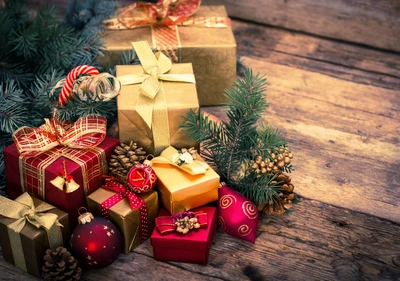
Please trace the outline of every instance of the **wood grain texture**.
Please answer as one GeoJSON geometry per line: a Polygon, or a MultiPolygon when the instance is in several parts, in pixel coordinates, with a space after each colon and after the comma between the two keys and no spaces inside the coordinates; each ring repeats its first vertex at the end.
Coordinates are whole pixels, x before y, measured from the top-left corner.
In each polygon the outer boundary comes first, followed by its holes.
{"type": "MultiPolygon", "coordinates": [[[[400,222],[400,207],[399,203],[400,189],[400,147],[400,91],[386,89],[349,82],[318,73],[268,62],[252,57],[244,57],[242,60],[245,66],[253,68],[254,72],[266,73],[268,81],[267,100],[271,103],[264,120],[281,130],[291,143],[292,150],[296,156],[293,161],[295,169],[293,177],[297,192],[306,197],[400,222]]],[[[205,110],[223,119],[226,118],[222,107],[206,108],[205,110]]]]}
{"type": "MultiPolygon", "coordinates": [[[[111,280],[205,280],[253,280],[392,280],[400,280],[400,225],[383,219],[336,207],[316,201],[305,199],[295,206],[295,213],[289,216],[267,216],[264,212],[261,216],[256,243],[252,244],[229,236],[219,230],[214,240],[207,266],[170,262],[155,261],[152,257],[152,249],[148,240],[130,254],[123,254],[109,267],[99,270],[87,270],[81,279],[85,281],[111,280]]],[[[36,280],[4,261],[0,256],[1,280],[36,280]]]]}
{"type": "Polygon", "coordinates": [[[204,0],[203,4],[222,4],[226,5],[229,16],[252,21],[259,23],[271,25],[331,38],[354,42],[388,50],[400,51],[400,2],[396,0],[377,1],[371,0],[362,0],[354,1],[338,0],[334,1],[326,0],[252,0],[246,1],[224,0],[204,0]]]}
{"type": "Polygon", "coordinates": [[[400,89],[400,54],[390,53],[385,53],[365,47],[331,40],[293,32],[289,32],[278,28],[263,26],[233,19],[232,24],[237,44],[239,55],[255,56],[264,60],[280,64],[321,73],[330,76],[366,85],[372,85],[384,88],[395,89],[400,89]]]}

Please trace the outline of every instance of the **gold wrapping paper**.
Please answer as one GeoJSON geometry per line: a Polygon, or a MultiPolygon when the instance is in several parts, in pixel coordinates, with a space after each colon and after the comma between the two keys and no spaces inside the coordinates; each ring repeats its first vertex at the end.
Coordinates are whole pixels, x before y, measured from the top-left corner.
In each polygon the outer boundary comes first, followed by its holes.
{"type": "MultiPolygon", "coordinates": [[[[109,217],[111,221],[117,225],[121,232],[123,237],[123,252],[127,253],[136,247],[140,245],[141,238],[140,235],[140,216],[139,209],[131,210],[128,199],[126,197],[112,207],[109,212],[109,217]]],[[[158,199],[158,195],[156,191],[153,190],[144,194],[137,194],[137,196],[145,200],[148,209],[149,229],[149,233],[152,233],[154,226],[154,222],[157,215],[159,206],[158,199]]],[[[101,188],[88,196],[88,209],[96,216],[101,216],[101,203],[115,194],[115,192],[101,188]]]]}
{"type": "MultiPolygon", "coordinates": [[[[46,230],[42,228],[39,229],[27,222],[19,234],[22,246],[24,259],[26,264],[26,271],[33,276],[40,277],[44,263],[43,257],[46,251],[50,246],[46,230]]],[[[15,222],[17,220],[0,216],[0,239],[3,255],[5,260],[15,265],[15,263],[11,246],[11,240],[7,226],[15,222]]],[[[65,246],[70,238],[70,229],[68,219],[68,214],[58,209],[55,208],[46,212],[58,215],[58,221],[64,226],[60,228],[64,244],[65,246]]],[[[35,206],[39,206],[43,201],[36,198],[32,197],[33,202],[35,206]]]]}
{"type": "MultiPolygon", "coordinates": [[[[218,105],[225,101],[224,96],[224,90],[230,87],[234,81],[236,76],[236,43],[231,28],[215,28],[187,26],[179,26],[178,29],[181,45],[180,53],[181,63],[192,63],[196,80],[196,85],[200,103],[201,106],[212,105],[218,105]]],[[[152,46],[151,27],[143,27],[129,30],[107,30],[103,38],[106,48],[106,52],[105,56],[99,58],[100,64],[107,69],[112,65],[121,64],[122,52],[132,50],[131,42],[145,40],[152,46]]],[[[227,14],[224,6],[201,6],[194,16],[201,17],[226,17],[227,14]]]]}
{"type": "MultiPolygon", "coordinates": [[[[170,145],[179,148],[197,146],[196,142],[190,140],[179,127],[183,120],[182,116],[191,109],[198,113],[199,107],[195,84],[180,82],[163,81],[163,86],[165,94],[166,100],[168,119],[168,127],[170,138],[170,145]]],[[[129,142],[133,140],[150,153],[154,153],[154,145],[153,134],[150,128],[136,110],[137,100],[138,102],[140,83],[133,85],[123,85],[117,99],[118,111],[118,116],[119,138],[121,142],[129,142]]],[[[118,65],[116,69],[117,74],[117,78],[121,76],[133,74],[140,74],[144,73],[142,66],[138,65],[118,65]]],[[[171,70],[167,73],[174,74],[193,74],[191,64],[173,64],[171,70]]]]}
{"type": "Polygon", "coordinates": [[[158,178],[157,186],[160,194],[160,199],[164,207],[172,214],[185,210],[189,210],[201,206],[214,201],[218,200],[218,189],[220,181],[219,175],[210,167],[205,174],[197,175],[191,175],[180,169],[169,164],[160,164],[154,163],[152,167],[154,170],[158,178]]]}

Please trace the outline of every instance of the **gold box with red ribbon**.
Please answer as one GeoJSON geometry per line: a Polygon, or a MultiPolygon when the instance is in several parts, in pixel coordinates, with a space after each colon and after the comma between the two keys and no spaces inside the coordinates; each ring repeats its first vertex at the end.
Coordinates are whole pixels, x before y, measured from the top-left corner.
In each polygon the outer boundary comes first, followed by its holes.
{"type": "Polygon", "coordinates": [[[188,152],[182,153],[173,147],[168,147],[157,157],[152,160],[152,167],[158,178],[157,187],[160,194],[160,200],[165,208],[172,214],[185,210],[190,210],[194,208],[199,207],[214,201],[218,200],[218,190],[220,182],[220,177],[216,172],[197,155],[195,159],[189,160],[188,152]],[[178,158],[186,159],[185,163],[179,165],[178,158]]]}
{"type": "Polygon", "coordinates": [[[175,62],[184,63],[192,63],[197,82],[197,90],[201,106],[218,105],[225,101],[224,90],[230,88],[236,77],[236,44],[227,13],[224,6],[200,6],[200,0],[188,0],[166,5],[159,2],[155,4],[138,2],[123,9],[116,19],[107,21],[105,36],[102,38],[105,44],[106,50],[105,56],[99,58],[102,65],[106,69],[112,65],[121,64],[123,52],[131,51],[131,41],[143,40],[148,42],[154,50],[163,52],[175,62]]]}
{"type": "Polygon", "coordinates": [[[107,164],[115,147],[120,143],[117,139],[105,136],[106,130],[106,119],[101,117],[85,117],[72,124],[65,124],[49,119],[45,124],[38,128],[23,127],[15,132],[13,137],[15,143],[5,148],[4,155],[6,178],[9,197],[13,199],[26,192],[43,200],[68,213],[71,225],[77,225],[78,209],[87,206],[86,197],[101,186],[103,182],[102,176],[107,174],[107,164]]]}
{"type": "Polygon", "coordinates": [[[119,138],[121,142],[135,141],[149,153],[157,155],[164,149],[171,145],[179,148],[197,146],[196,142],[191,140],[185,135],[180,127],[183,121],[183,117],[190,109],[198,113],[199,107],[193,72],[191,64],[172,64],[170,59],[160,52],[155,55],[146,41],[132,42],[142,65],[118,65],[116,69],[117,77],[122,85],[120,93],[117,99],[118,113],[118,122],[119,138]]]}
{"type": "Polygon", "coordinates": [[[43,258],[47,249],[56,250],[57,247],[64,246],[68,243],[71,234],[68,219],[68,214],[34,197],[30,197],[28,193],[24,193],[14,201],[0,196],[0,242],[2,249],[4,259],[30,274],[40,278],[45,261],[43,258]]]}
{"type": "Polygon", "coordinates": [[[154,228],[154,221],[158,213],[159,205],[157,192],[153,190],[146,193],[136,194],[115,181],[109,181],[95,192],[88,196],[88,205],[89,209],[94,215],[107,217],[119,227],[123,237],[123,253],[129,252],[146,240],[148,239],[154,228]]]}

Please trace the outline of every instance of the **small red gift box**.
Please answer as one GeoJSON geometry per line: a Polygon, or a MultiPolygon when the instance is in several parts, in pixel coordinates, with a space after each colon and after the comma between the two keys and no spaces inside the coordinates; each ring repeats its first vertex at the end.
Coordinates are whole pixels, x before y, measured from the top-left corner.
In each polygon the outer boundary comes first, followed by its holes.
{"type": "MultiPolygon", "coordinates": [[[[191,263],[202,264],[207,264],[210,249],[216,232],[217,224],[217,211],[215,207],[202,207],[190,211],[197,214],[205,213],[207,218],[207,225],[198,229],[192,229],[187,234],[183,234],[176,231],[172,232],[168,232],[168,234],[161,234],[160,229],[157,228],[157,221],[156,226],[150,238],[151,244],[153,248],[153,252],[155,260],[171,261],[191,263]]],[[[164,216],[170,216],[172,221],[172,217],[166,209],[162,208],[159,213],[159,217],[164,216]]]]}
{"type": "Polygon", "coordinates": [[[106,137],[97,147],[89,149],[71,149],[66,153],[62,153],[63,147],[56,147],[35,157],[25,158],[21,158],[15,144],[13,144],[4,149],[4,155],[6,178],[8,194],[11,199],[15,199],[25,191],[58,208],[68,213],[71,226],[77,225],[78,209],[87,206],[86,196],[98,189],[102,184],[102,175],[107,174],[107,164],[115,148],[119,144],[119,140],[111,137],[106,137]],[[59,189],[50,182],[58,176],[65,160],[66,168],[68,173],[79,186],[78,190],[68,193],[59,189]],[[58,156],[56,152],[60,152],[58,156]]]}

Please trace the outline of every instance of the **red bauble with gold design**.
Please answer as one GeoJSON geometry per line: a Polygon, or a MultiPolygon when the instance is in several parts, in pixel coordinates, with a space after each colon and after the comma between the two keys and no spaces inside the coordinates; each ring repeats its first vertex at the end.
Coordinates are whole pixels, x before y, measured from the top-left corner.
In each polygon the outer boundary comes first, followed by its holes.
{"type": "Polygon", "coordinates": [[[90,213],[85,213],[80,218],[85,215],[91,217],[83,224],[79,224],[74,231],[71,238],[71,250],[76,259],[78,259],[80,265],[90,268],[95,268],[97,269],[105,267],[115,261],[122,248],[122,238],[120,232],[116,226],[108,220],[103,218],[98,217],[94,218],[90,213]]]}
{"type": "Polygon", "coordinates": [[[128,174],[128,180],[129,186],[132,190],[133,192],[138,193],[145,193],[150,191],[155,187],[157,179],[157,177],[154,171],[149,165],[145,164],[141,164],[135,166],[131,168],[128,174]]]}

